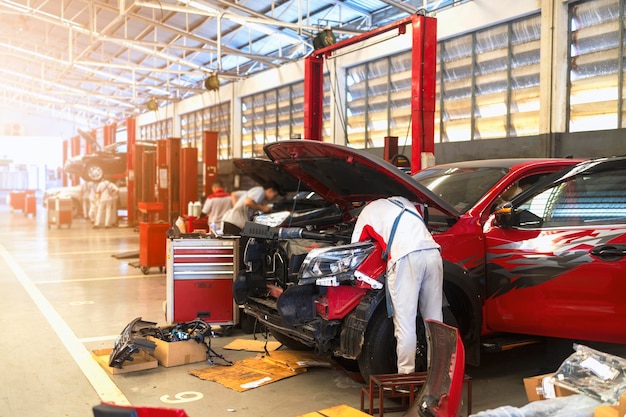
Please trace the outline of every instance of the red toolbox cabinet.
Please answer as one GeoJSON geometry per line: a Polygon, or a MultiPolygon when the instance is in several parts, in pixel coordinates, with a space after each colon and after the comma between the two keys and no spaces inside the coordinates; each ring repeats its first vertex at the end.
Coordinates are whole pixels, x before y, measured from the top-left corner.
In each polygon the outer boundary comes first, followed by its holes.
{"type": "Polygon", "coordinates": [[[209,239],[205,238],[168,239],[166,289],[167,293],[166,312],[166,318],[169,323],[189,321],[199,317],[211,324],[226,326],[231,326],[238,323],[238,307],[234,302],[232,295],[232,288],[235,275],[235,266],[238,265],[237,250],[238,239],[228,238],[209,239]]]}
{"type": "Polygon", "coordinates": [[[139,227],[140,248],[139,255],[139,266],[143,274],[148,274],[151,267],[157,267],[161,270],[166,266],[166,233],[170,226],[168,223],[158,223],[140,222],[139,227]]]}
{"type": "Polygon", "coordinates": [[[22,211],[26,214],[26,206],[27,196],[35,196],[35,190],[27,190],[25,191],[11,191],[9,194],[9,204],[10,212],[18,211],[18,210],[22,211]]]}
{"type": "Polygon", "coordinates": [[[48,200],[48,229],[55,224],[59,229],[62,225],[66,225],[68,228],[71,227],[72,221],[73,202],[71,197],[58,196],[53,199],[48,200]]]}

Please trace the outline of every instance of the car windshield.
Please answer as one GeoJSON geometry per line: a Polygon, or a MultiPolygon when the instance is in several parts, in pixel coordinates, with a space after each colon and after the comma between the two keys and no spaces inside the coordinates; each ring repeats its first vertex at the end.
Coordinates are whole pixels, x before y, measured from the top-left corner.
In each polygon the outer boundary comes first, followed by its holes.
{"type": "Polygon", "coordinates": [[[454,208],[461,213],[465,213],[501,179],[507,174],[508,169],[504,168],[478,167],[480,168],[448,167],[439,168],[435,167],[423,170],[413,176],[418,182],[440,197],[454,208]]]}

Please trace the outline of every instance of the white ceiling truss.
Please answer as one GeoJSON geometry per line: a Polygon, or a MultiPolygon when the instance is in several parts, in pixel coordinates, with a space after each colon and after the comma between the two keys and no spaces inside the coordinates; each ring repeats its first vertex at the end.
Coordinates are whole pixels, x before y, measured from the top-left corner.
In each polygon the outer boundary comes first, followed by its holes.
{"type": "Polygon", "coordinates": [[[41,112],[72,121],[79,127],[98,127],[109,121],[122,119],[145,111],[145,103],[154,97],[161,104],[186,98],[202,92],[204,78],[217,73],[222,82],[235,81],[261,71],[300,59],[312,51],[312,38],[322,27],[331,26],[338,38],[349,37],[407,15],[429,3],[431,7],[456,1],[389,0],[76,0],[0,0],[0,105],[25,107],[34,112],[41,112]]]}

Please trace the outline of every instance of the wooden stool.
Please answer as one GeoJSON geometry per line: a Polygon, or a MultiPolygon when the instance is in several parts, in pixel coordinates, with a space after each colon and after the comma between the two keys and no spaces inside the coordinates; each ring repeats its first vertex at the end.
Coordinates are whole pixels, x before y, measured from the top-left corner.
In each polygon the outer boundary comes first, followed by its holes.
{"type": "MultiPolygon", "coordinates": [[[[365,411],[372,415],[376,412],[381,417],[387,412],[394,412],[407,410],[414,402],[415,398],[426,381],[427,377],[427,372],[418,372],[409,374],[396,374],[374,375],[370,377],[369,387],[365,387],[361,388],[361,411],[365,411]],[[400,402],[397,405],[385,407],[384,402],[387,399],[394,399],[400,402]],[[365,397],[369,398],[367,410],[365,407],[365,397]],[[374,403],[377,398],[377,404],[374,403]]],[[[467,386],[467,407],[468,415],[471,414],[472,404],[472,380],[470,376],[464,375],[464,381],[467,386]]]]}

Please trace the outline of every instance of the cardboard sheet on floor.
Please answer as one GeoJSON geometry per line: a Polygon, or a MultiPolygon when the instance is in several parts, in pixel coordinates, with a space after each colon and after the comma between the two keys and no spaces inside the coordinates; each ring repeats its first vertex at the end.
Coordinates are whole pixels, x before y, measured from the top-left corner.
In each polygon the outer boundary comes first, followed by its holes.
{"type": "Polygon", "coordinates": [[[370,417],[370,415],[353,408],[346,405],[337,406],[309,413],[299,416],[300,417],[323,417],[321,416],[330,417],[370,417]]]}
{"type": "Polygon", "coordinates": [[[285,351],[277,351],[268,356],[262,355],[237,361],[230,367],[216,366],[205,369],[190,371],[190,374],[204,380],[213,381],[239,392],[243,392],[306,372],[308,367],[331,367],[330,362],[311,353],[307,352],[285,351]]]}
{"type": "MultiPolygon", "coordinates": [[[[265,352],[264,348],[265,344],[265,340],[256,340],[236,339],[222,348],[224,349],[231,350],[244,351],[264,353],[265,352]]],[[[270,352],[277,350],[281,345],[281,343],[276,341],[269,341],[267,344],[267,350],[270,352]]]]}

